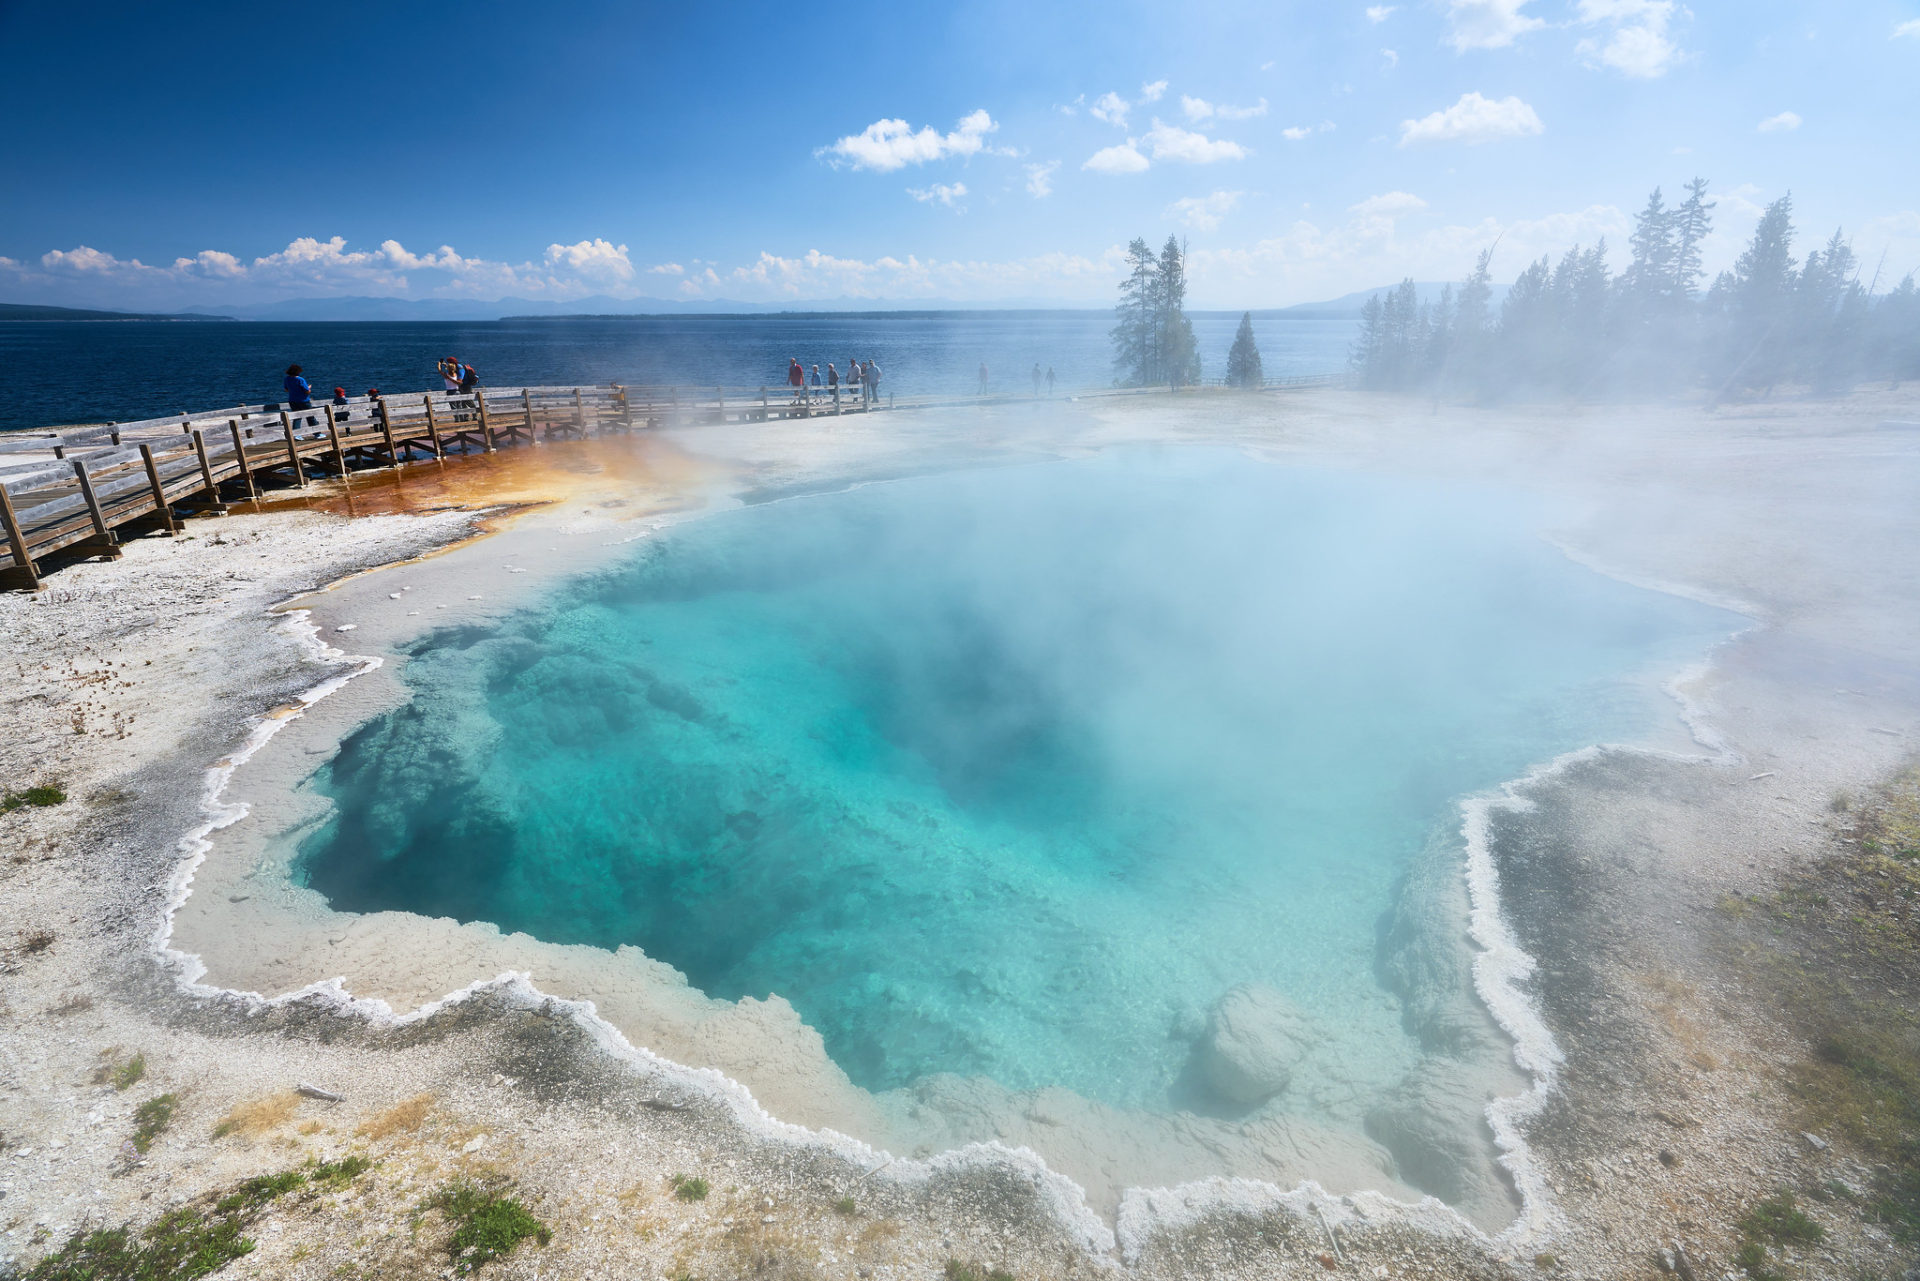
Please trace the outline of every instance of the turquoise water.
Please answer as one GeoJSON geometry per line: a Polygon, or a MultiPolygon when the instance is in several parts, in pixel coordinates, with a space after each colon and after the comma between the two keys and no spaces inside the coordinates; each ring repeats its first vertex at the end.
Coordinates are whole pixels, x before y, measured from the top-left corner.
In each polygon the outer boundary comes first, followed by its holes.
{"type": "Polygon", "coordinates": [[[715,997],[786,996],[857,1084],[889,1089],[937,1072],[987,1075],[1015,1088],[1060,1085],[1121,1106],[1167,1106],[1204,1013],[1229,986],[1255,980],[1284,991],[1360,1079],[1391,1080],[1417,1053],[1374,975],[1376,925],[1403,867],[1457,800],[1575,746],[1642,734],[1663,710],[1646,679],[1690,660],[1737,622],[1722,612],[1624,585],[1569,563],[1532,533],[1542,513],[1495,492],[1260,464],[1225,451],[1173,448],[903,481],[717,515],[645,539],[619,567],[567,583],[501,624],[434,634],[403,669],[413,701],[355,732],[314,782],[337,806],[301,846],[299,873],[342,910],[396,909],[494,922],[550,941],[639,946],[715,997]]]}

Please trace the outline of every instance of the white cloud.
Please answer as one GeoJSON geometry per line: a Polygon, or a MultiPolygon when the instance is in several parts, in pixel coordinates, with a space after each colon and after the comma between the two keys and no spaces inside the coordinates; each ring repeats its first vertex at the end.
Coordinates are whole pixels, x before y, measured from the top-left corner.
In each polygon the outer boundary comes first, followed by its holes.
{"type": "Polygon", "coordinates": [[[1282,136],[1290,141],[1298,141],[1306,139],[1316,133],[1322,133],[1334,131],[1336,127],[1333,121],[1327,120],[1316,126],[1296,126],[1288,127],[1282,130],[1282,136]]]}
{"type": "Polygon", "coordinates": [[[1757,127],[1758,131],[1764,133],[1797,130],[1803,122],[1801,117],[1793,111],[1784,111],[1760,121],[1757,127]]]}
{"type": "Polygon", "coordinates": [[[1417,120],[1402,121],[1400,145],[1438,141],[1458,141],[1475,144],[1497,139],[1541,134],[1545,128],[1533,108],[1514,95],[1498,100],[1487,99],[1477,92],[1467,92],[1451,107],[1417,120]]]}
{"type": "Polygon", "coordinates": [[[1389,5],[1375,5],[1368,7],[1365,11],[1365,16],[1370,24],[1378,25],[1383,22],[1396,10],[1397,6],[1389,5]]]}
{"type": "Polygon", "coordinates": [[[507,293],[562,298],[629,289],[637,274],[626,247],[600,238],[547,246],[540,260],[515,264],[463,256],[449,246],[417,254],[391,238],[368,250],[350,249],[344,237],[298,237],[280,250],[247,260],[225,251],[204,250],[160,268],[84,246],[45,253],[36,265],[0,264],[19,283],[52,292],[79,290],[105,305],[122,306],[149,300],[171,305],[294,296],[321,297],[350,293],[387,297],[448,297],[497,298],[507,293]]]}
{"type": "Polygon", "coordinates": [[[1217,106],[1203,99],[1182,95],[1181,100],[1182,110],[1190,121],[1197,121],[1213,118],[1225,120],[1235,120],[1262,117],[1268,114],[1269,104],[1263,96],[1255,105],[1244,107],[1221,104],[1217,106]]]}
{"type": "Polygon", "coordinates": [[[1044,199],[1052,193],[1051,176],[1059,166],[1059,161],[1051,161],[1044,164],[1029,164],[1025,166],[1027,176],[1026,191],[1036,199],[1044,199]]]}
{"type": "Polygon", "coordinates": [[[944,135],[929,125],[916,131],[903,119],[885,119],[872,123],[860,134],[844,137],[814,153],[835,165],[886,172],[951,156],[970,156],[983,150],[985,136],[999,128],[983,108],[960,119],[955,130],[944,135]]]}
{"type": "Polygon", "coordinates": [[[1115,92],[1108,92],[1095,101],[1088,109],[1090,114],[1096,118],[1119,127],[1125,128],[1131,104],[1115,92]]]}
{"type": "Polygon", "coordinates": [[[1163,96],[1168,86],[1166,78],[1152,82],[1143,84],[1141,88],[1140,104],[1150,104],[1156,102],[1163,96]]]}
{"type": "Polygon", "coordinates": [[[1082,168],[1108,174],[1123,174],[1144,171],[1149,167],[1149,160],[1137,148],[1135,139],[1129,138],[1125,143],[1101,149],[1083,163],[1082,168]]]}
{"type": "Polygon", "coordinates": [[[961,208],[959,201],[967,195],[967,189],[964,183],[944,184],[936,183],[927,188],[908,188],[907,193],[917,201],[924,203],[936,203],[957,211],[961,208]]]}
{"type": "Polygon", "coordinates": [[[552,244],[546,249],[545,262],[550,269],[562,269],[589,282],[608,284],[624,283],[631,280],[635,273],[625,244],[615,246],[602,238],[570,245],[552,244]]]}
{"type": "Polygon", "coordinates": [[[1449,0],[1448,15],[1450,28],[1446,40],[1458,53],[1476,49],[1493,49],[1511,46],[1519,36],[1547,25],[1543,20],[1521,12],[1531,0],[1449,0]]]}
{"type": "Polygon", "coordinates": [[[213,279],[230,279],[245,275],[246,267],[237,256],[223,251],[203,250],[192,258],[178,257],[173,264],[175,272],[213,279]]]}
{"type": "Polygon", "coordinates": [[[1399,56],[1396,50],[1389,48],[1381,48],[1380,53],[1385,61],[1384,70],[1390,70],[1398,66],[1399,56]]]}
{"type": "Polygon", "coordinates": [[[669,262],[647,268],[648,274],[672,275],[679,276],[685,274],[685,270],[680,264],[669,262]]]}
{"type": "Polygon", "coordinates": [[[1591,38],[1580,41],[1576,50],[1593,65],[1605,65],[1633,78],[1656,78],[1666,73],[1683,55],[1668,33],[1678,5],[1672,0],[1578,0],[1578,20],[1587,25],[1611,24],[1613,30],[1604,41],[1591,38]]]}
{"type": "Polygon", "coordinates": [[[1897,24],[1892,33],[1892,38],[1910,37],[1920,39],[1920,19],[1914,19],[1897,24]]]}
{"type": "Polygon", "coordinates": [[[1220,190],[1203,197],[1188,197],[1177,200],[1168,209],[1167,216],[1176,217],[1195,230],[1210,231],[1218,227],[1223,217],[1236,207],[1243,192],[1220,190]]]}
{"type": "Polygon", "coordinates": [[[1149,146],[1153,159],[1196,164],[1205,164],[1227,159],[1243,159],[1248,153],[1242,145],[1226,140],[1211,139],[1202,134],[1164,123],[1156,119],[1143,140],[1149,146]]]}
{"type": "Polygon", "coordinates": [[[1349,211],[1365,218],[1392,218],[1427,208],[1427,202],[1411,193],[1396,190],[1367,198],[1349,207],[1349,211]]]}

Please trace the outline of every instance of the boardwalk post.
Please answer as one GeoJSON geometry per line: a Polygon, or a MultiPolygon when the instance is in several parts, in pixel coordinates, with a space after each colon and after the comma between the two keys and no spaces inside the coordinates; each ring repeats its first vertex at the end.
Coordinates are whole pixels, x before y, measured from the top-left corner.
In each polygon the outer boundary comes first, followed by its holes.
{"type": "Polygon", "coordinates": [[[27,551],[25,538],[4,485],[0,485],[0,523],[4,523],[14,565],[10,573],[24,580],[27,590],[36,591],[44,589],[35,566],[27,551]]]}
{"type": "Polygon", "coordinates": [[[94,489],[83,458],[76,458],[71,461],[96,532],[96,537],[85,541],[98,544],[99,550],[114,560],[121,557],[117,544],[117,539],[108,525],[94,489]]]}
{"type": "Polygon", "coordinates": [[[170,537],[179,530],[179,524],[172,514],[149,443],[141,442],[138,447],[153,494],[156,512],[170,537]]]}
{"type": "Polygon", "coordinates": [[[217,482],[212,470],[202,431],[194,428],[191,433],[205,486],[205,491],[211,507],[221,512],[226,510],[220,495],[217,482]]]}
{"type": "Polygon", "coordinates": [[[427,393],[423,398],[429,434],[432,441],[436,459],[444,460],[444,452],[430,393],[427,393]]]}
{"type": "Polygon", "coordinates": [[[763,422],[768,419],[770,410],[768,400],[768,390],[764,385],[759,388],[760,393],[761,411],[760,418],[763,422]]]}
{"type": "Polygon", "coordinates": [[[623,428],[629,435],[633,428],[633,413],[628,388],[618,385],[617,391],[623,428]]]}
{"type": "Polygon", "coordinates": [[[528,444],[533,445],[538,443],[535,427],[535,421],[534,410],[529,389],[523,388],[522,393],[523,408],[528,444]]]}
{"type": "Polygon", "coordinates": [[[389,465],[397,467],[399,463],[392,429],[391,420],[385,397],[381,397],[378,402],[379,417],[389,465]]]}
{"type": "Polygon", "coordinates": [[[573,391],[574,411],[573,418],[576,435],[580,438],[584,438],[585,430],[585,417],[580,388],[575,387],[573,391]]]}
{"type": "Polygon", "coordinates": [[[338,427],[332,404],[324,405],[328,433],[336,466],[343,481],[346,480],[348,470],[338,431],[338,427]]]}
{"type": "Polygon", "coordinates": [[[476,386],[473,390],[475,406],[482,433],[485,439],[487,452],[491,453],[496,451],[495,437],[491,425],[489,411],[484,398],[484,393],[476,386]]]}
{"type": "Polygon", "coordinates": [[[285,410],[280,414],[289,462],[299,487],[304,488],[308,487],[308,481],[304,469],[304,465],[299,453],[290,416],[285,410]]]}
{"type": "Polygon", "coordinates": [[[229,426],[240,476],[245,484],[249,499],[257,501],[258,493],[245,451],[241,430],[238,420],[229,419],[229,426]]]}
{"type": "Polygon", "coordinates": [[[837,416],[842,413],[841,402],[841,391],[839,383],[835,383],[831,390],[833,409],[833,414],[837,416]]]}

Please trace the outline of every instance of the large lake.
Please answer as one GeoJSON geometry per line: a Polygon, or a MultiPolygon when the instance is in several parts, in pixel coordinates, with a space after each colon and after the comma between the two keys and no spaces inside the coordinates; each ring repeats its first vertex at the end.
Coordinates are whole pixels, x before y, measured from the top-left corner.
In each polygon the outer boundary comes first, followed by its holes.
{"type": "MultiPolygon", "coordinates": [[[[930,313],[635,317],[447,322],[0,322],[0,430],[138,419],[282,399],[281,378],[288,364],[301,364],[316,390],[405,392],[437,387],[435,363],[449,354],[475,366],[485,383],[498,386],[599,383],[750,386],[783,384],[788,358],[846,369],[852,359],[879,361],[887,388],[900,395],[974,392],[984,362],[996,389],[1030,391],[1033,364],[1054,369],[1060,393],[1112,385],[1110,313],[1099,311],[934,312],[930,313]]],[[[1255,330],[1268,376],[1332,372],[1343,367],[1356,324],[1351,318],[1263,313],[1255,316],[1255,330]]],[[[1240,314],[1193,313],[1206,377],[1221,377],[1240,314]]]]}

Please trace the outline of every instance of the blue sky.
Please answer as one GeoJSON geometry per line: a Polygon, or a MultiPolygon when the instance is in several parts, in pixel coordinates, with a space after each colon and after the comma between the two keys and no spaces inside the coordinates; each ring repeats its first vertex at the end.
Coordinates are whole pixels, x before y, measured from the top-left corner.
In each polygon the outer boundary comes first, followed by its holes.
{"type": "Polygon", "coordinates": [[[1764,202],[1791,188],[1805,237],[1845,226],[1864,260],[1897,276],[1920,266],[1920,1],[1838,3],[1516,0],[1293,4],[977,3],[820,11],[768,5],[97,5],[89,8],[0,0],[0,45],[11,52],[0,107],[0,300],[150,307],[340,295],[562,299],[593,295],[740,299],[1107,303],[1128,238],[1188,237],[1196,305],[1274,307],[1397,280],[1457,278],[1480,246],[1500,240],[1495,276],[1509,279],[1529,257],[1606,235],[1620,266],[1629,216],[1651,189],[1706,175],[1721,200],[1709,267],[1726,265],[1764,202]]]}

